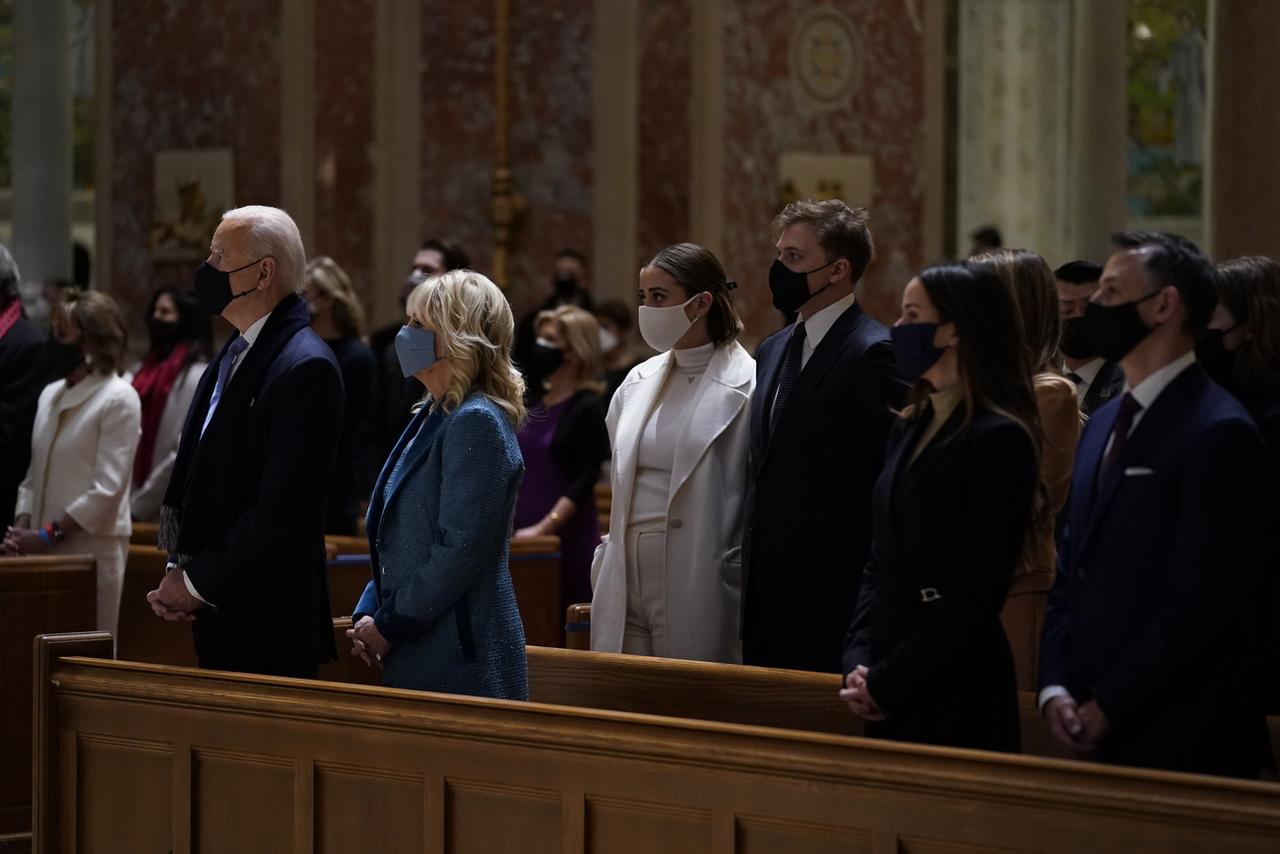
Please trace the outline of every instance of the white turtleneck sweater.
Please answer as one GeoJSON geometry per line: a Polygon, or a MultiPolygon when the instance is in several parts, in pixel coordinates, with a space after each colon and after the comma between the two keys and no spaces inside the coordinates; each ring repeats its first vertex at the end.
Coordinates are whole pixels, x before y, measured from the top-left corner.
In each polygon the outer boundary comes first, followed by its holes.
{"type": "Polygon", "coordinates": [[[709,343],[699,347],[673,350],[674,364],[668,372],[663,388],[646,421],[640,437],[635,484],[629,520],[630,525],[664,523],[666,518],[677,440],[691,417],[701,379],[714,353],[714,344],[709,343]]]}

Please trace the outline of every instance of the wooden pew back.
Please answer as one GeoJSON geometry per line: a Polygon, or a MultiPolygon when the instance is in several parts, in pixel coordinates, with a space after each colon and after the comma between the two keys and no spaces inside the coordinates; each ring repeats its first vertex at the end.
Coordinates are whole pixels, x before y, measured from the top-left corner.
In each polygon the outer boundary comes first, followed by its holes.
{"type": "Polygon", "coordinates": [[[157,587],[164,575],[167,561],[166,553],[152,546],[130,545],[126,562],[117,634],[118,654],[121,659],[179,666],[195,667],[196,661],[191,625],[186,622],[170,622],[157,617],[146,600],[147,593],[157,587]]]}
{"type": "Polygon", "coordinates": [[[32,646],[34,638],[41,633],[93,630],[96,624],[96,569],[94,557],[86,555],[0,557],[0,836],[28,832],[31,820],[32,646]]]}
{"type": "Polygon", "coordinates": [[[105,656],[110,640],[102,634],[41,639],[39,654],[36,853],[81,851],[91,838],[97,851],[375,850],[389,854],[412,851],[637,852],[913,851],[1272,851],[1280,828],[1280,789],[1273,785],[872,741],[857,738],[600,711],[59,656],[70,653],[105,656]]]}

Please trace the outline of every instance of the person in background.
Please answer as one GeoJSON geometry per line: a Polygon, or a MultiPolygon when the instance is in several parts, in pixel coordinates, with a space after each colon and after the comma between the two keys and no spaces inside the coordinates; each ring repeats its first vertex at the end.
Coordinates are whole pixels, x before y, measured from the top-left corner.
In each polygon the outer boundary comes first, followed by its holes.
{"type": "Polygon", "coordinates": [[[1193,346],[1209,322],[1216,300],[1211,263],[1193,243],[1175,235],[1137,232],[1115,235],[1116,246],[1085,314],[1088,336],[1100,355],[1119,362],[1126,378],[1126,392],[1094,413],[1080,441],[1059,567],[1049,599],[1041,653],[1039,706],[1054,742],[1067,756],[1171,770],[1253,777],[1269,758],[1256,641],[1251,623],[1267,550],[1267,452],[1261,436],[1243,406],[1210,380],[1196,360],[1193,346]]]}
{"type": "Polygon", "coordinates": [[[0,244],[0,520],[13,521],[18,487],[25,475],[30,461],[32,433],[40,392],[51,378],[45,359],[47,335],[26,319],[18,288],[20,279],[18,267],[8,249],[0,244]]]}
{"type": "Polygon", "coordinates": [[[601,536],[593,491],[603,464],[610,456],[609,436],[605,424],[605,404],[601,397],[599,327],[590,313],[571,305],[541,313],[537,320],[537,337],[530,364],[534,385],[528,394],[534,401],[518,438],[525,465],[525,477],[516,506],[514,524],[516,538],[555,535],[561,539],[561,612],[572,604],[591,601],[590,565],[601,536]]]}
{"type": "Polygon", "coordinates": [[[430,278],[412,293],[407,304],[409,320],[395,343],[404,377],[414,377],[427,387],[427,396],[387,461],[375,486],[366,521],[373,577],[353,611],[353,652],[371,665],[382,666],[385,686],[511,699],[528,699],[525,637],[508,568],[511,521],[524,469],[516,433],[525,417],[523,380],[509,358],[514,324],[505,295],[491,280],[465,269],[430,278]]]}
{"type": "Polygon", "coordinates": [[[591,312],[593,308],[586,257],[576,249],[566,248],[557,253],[554,259],[554,268],[550,284],[550,292],[538,308],[526,314],[519,322],[516,333],[514,356],[517,365],[525,375],[527,384],[529,380],[527,366],[536,337],[536,318],[541,312],[555,309],[563,305],[572,305],[591,312]]]}
{"type": "MultiPolygon", "coordinates": [[[[1218,301],[1207,328],[1196,348],[1197,358],[1211,377],[1245,406],[1262,434],[1270,455],[1269,520],[1280,518],[1280,264],[1271,258],[1254,256],[1235,259],[1217,265],[1215,283],[1218,301]]],[[[1280,715],[1280,568],[1273,557],[1263,569],[1263,589],[1255,613],[1258,641],[1262,645],[1265,710],[1271,715],[1280,715]]]]}
{"type": "Polygon", "coordinates": [[[168,565],[158,588],[146,595],[155,614],[167,620],[192,620],[198,664],[205,668],[313,679],[320,663],[336,656],[329,596],[324,526],[346,401],[340,371],[332,351],[310,326],[307,307],[299,296],[307,257],[296,223],[284,210],[266,206],[247,206],[225,212],[211,240],[210,255],[193,276],[197,298],[204,311],[224,317],[236,330],[204,374],[187,420],[160,515],[160,545],[168,554],[168,565]]]}
{"type": "Polygon", "coordinates": [[[609,401],[629,372],[643,360],[637,357],[632,348],[629,338],[633,323],[633,309],[621,300],[611,299],[596,305],[595,316],[601,331],[601,349],[603,357],[604,379],[604,401],[609,401]]]}
{"type": "Polygon", "coordinates": [[[762,342],[757,353],[757,391],[752,400],[751,461],[753,506],[748,517],[746,584],[742,634],[746,664],[835,673],[840,669],[841,643],[857,598],[860,571],[870,550],[872,490],[883,463],[888,436],[904,390],[896,375],[888,329],[862,310],[854,290],[874,257],[867,211],[836,200],[794,202],[783,209],[774,221],[777,257],[768,274],[774,307],[784,314],[796,312],[799,320],[762,342]]]}
{"type": "Polygon", "coordinates": [[[1091,261],[1073,261],[1059,267],[1054,273],[1058,296],[1059,314],[1062,320],[1062,331],[1060,343],[1064,373],[1075,385],[1081,411],[1088,416],[1123,390],[1124,376],[1117,363],[1098,357],[1085,329],[1084,313],[1089,300],[1097,290],[1103,267],[1091,261]]]}
{"type": "Polygon", "coordinates": [[[134,462],[131,514],[135,521],[157,522],[163,497],[166,491],[185,421],[197,388],[212,355],[210,317],[200,307],[192,291],[168,285],[154,292],[146,317],[150,348],[134,371],[132,384],[141,401],[141,437],[134,462]]]}
{"type": "Polygon", "coordinates": [[[841,699],[867,721],[867,736],[948,746],[1016,752],[1020,749],[1018,705],[1013,657],[999,615],[1041,509],[1037,509],[1038,441],[1036,402],[1027,350],[1011,291],[987,267],[970,263],[928,268],[907,284],[902,297],[902,315],[892,330],[897,372],[913,386],[909,405],[895,423],[885,467],[875,487],[873,545],[845,642],[841,699]]]}
{"type": "Polygon", "coordinates": [[[349,276],[331,257],[319,256],[307,262],[300,293],[307,305],[311,326],[332,350],[340,367],[347,401],[333,482],[330,491],[325,533],[350,536],[355,534],[361,504],[367,497],[371,481],[367,474],[373,467],[373,422],[372,415],[377,367],[373,353],[361,340],[363,311],[349,276]]]}
{"type": "Polygon", "coordinates": [[[633,369],[611,400],[607,420],[613,446],[610,532],[596,552],[591,571],[593,589],[591,642],[592,650],[724,662],[741,662],[739,626],[742,579],[742,539],[745,522],[751,394],[755,386],[755,362],[737,340],[743,327],[729,295],[735,284],[728,282],[719,260],[703,247],[685,242],[660,251],[639,273],[639,326],[645,342],[660,353],[633,369]]]}
{"type": "Polygon", "coordinates": [[[45,359],[53,373],[61,378],[43,389],[31,438],[31,463],[18,492],[15,518],[4,539],[5,554],[92,554],[96,561],[97,595],[97,628],[115,634],[131,526],[129,494],[141,429],[141,405],[136,390],[122,377],[127,349],[127,334],[123,314],[114,300],[98,292],[73,290],[55,308],[51,318],[53,333],[45,359]]]}
{"type": "MultiPolygon", "coordinates": [[[[378,370],[374,466],[386,457],[401,435],[412,415],[412,409],[421,396],[421,383],[402,377],[394,346],[395,338],[403,327],[408,295],[429,276],[470,267],[469,256],[461,246],[449,239],[431,238],[424,241],[412,259],[409,273],[399,286],[398,301],[400,314],[396,321],[371,333],[368,346],[378,361],[378,370]]],[[[377,476],[377,469],[373,467],[369,480],[377,476]]]]}
{"type": "Polygon", "coordinates": [[[1001,232],[995,225],[986,225],[978,228],[971,233],[971,242],[970,257],[1003,247],[1003,240],[1001,232]]]}

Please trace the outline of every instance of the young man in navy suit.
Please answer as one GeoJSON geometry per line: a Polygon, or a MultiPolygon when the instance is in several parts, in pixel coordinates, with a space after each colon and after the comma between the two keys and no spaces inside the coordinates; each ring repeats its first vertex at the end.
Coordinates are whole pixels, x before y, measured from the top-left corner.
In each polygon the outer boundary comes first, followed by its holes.
{"type": "Polygon", "coordinates": [[[237,330],[205,373],[190,409],[161,513],[160,545],[169,552],[170,565],[158,589],[147,595],[155,613],[167,619],[192,619],[200,667],[287,676],[312,677],[320,663],[336,655],[329,604],[324,529],[345,404],[341,374],[331,349],[310,327],[307,308],[298,296],[306,258],[297,226],[283,210],[255,205],[226,212],[211,241],[211,254],[195,275],[196,295],[204,308],[227,319],[237,330]]]}
{"type": "Polygon", "coordinates": [[[1039,703],[1055,742],[1068,756],[1173,770],[1253,776],[1268,756],[1266,727],[1258,697],[1257,644],[1250,627],[1249,610],[1261,577],[1261,509],[1267,456],[1260,434],[1242,407],[1209,379],[1194,357],[1194,343],[1205,328],[1216,301],[1209,262],[1194,244],[1169,234],[1117,234],[1118,251],[1108,260],[1099,289],[1086,308],[1087,333],[1099,355],[1119,362],[1126,380],[1122,394],[1093,414],[1079,445],[1058,576],[1050,595],[1041,655],[1039,703]]]}
{"type": "Polygon", "coordinates": [[[895,374],[888,329],[860,308],[854,290],[874,255],[866,211],[835,200],[790,203],[775,219],[777,258],[768,275],[774,306],[785,315],[798,314],[798,320],[762,342],[757,352],[757,385],[751,404],[750,483],[744,568],[743,651],[746,664],[825,672],[840,672],[843,638],[856,603],[859,583],[870,550],[871,492],[883,464],[888,434],[905,390],[895,374]]]}

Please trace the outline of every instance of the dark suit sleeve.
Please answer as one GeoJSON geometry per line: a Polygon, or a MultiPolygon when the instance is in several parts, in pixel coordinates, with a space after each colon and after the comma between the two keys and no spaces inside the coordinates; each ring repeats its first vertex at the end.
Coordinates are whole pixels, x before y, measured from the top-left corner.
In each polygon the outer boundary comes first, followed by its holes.
{"type": "Polygon", "coordinates": [[[266,570],[265,560],[283,544],[324,518],[342,425],[345,401],[341,377],[334,363],[321,357],[299,361],[276,381],[268,430],[265,465],[259,477],[255,502],[243,511],[217,545],[197,555],[184,567],[200,596],[215,606],[255,573],[266,570]]]}
{"type": "Polygon", "coordinates": [[[877,569],[874,552],[863,570],[854,614],[846,635],[842,660],[842,672],[845,677],[860,665],[871,665],[870,611],[878,589],[877,569]]]}
{"type": "Polygon", "coordinates": [[[897,418],[894,410],[900,410],[903,404],[905,389],[903,383],[897,378],[891,345],[888,340],[879,340],[864,352],[860,361],[860,375],[856,388],[858,412],[863,427],[878,455],[878,460],[882,462],[887,450],[890,432],[897,418]]]}
{"type": "Polygon", "coordinates": [[[437,536],[427,563],[416,570],[411,579],[383,601],[373,618],[381,634],[393,644],[404,643],[422,634],[431,624],[463,598],[485,572],[495,572],[510,531],[510,491],[518,487],[517,468],[512,466],[496,415],[486,410],[473,409],[456,413],[441,440],[442,500],[436,524],[437,536]]]}
{"type": "Polygon", "coordinates": [[[984,630],[1001,610],[1023,548],[1038,478],[1038,464],[1033,442],[1020,426],[1006,421],[973,436],[968,467],[969,482],[964,485],[962,502],[953,509],[962,516],[953,574],[948,574],[941,599],[923,606],[922,617],[914,633],[870,668],[868,680],[871,696],[887,712],[910,707],[927,687],[964,664],[956,655],[966,647],[965,640],[984,630]]]}
{"type": "Polygon", "coordinates": [[[595,485],[599,478],[602,464],[611,456],[610,443],[601,400],[597,395],[584,395],[584,399],[567,413],[555,438],[555,443],[560,451],[556,462],[570,473],[572,479],[565,491],[564,496],[580,507],[592,497],[595,485]]]}
{"type": "Polygon", "coordinates": [[[1070,639],[1070,617],[1067,605],[1070,586],[1070,574],[1066,556],[1071,554],[1071,526],[1063,526],[1062,531],[1057,569],[1054,581],[1048,596],[1039,659],[1037,692],[1054,685],[1068,686],[1067,664],[1070,639]]]}
{"type": "MultiPolygon", "coordinates": [[[[1160,603],[1155,617],[1128,648],[1110,664],[1093,688],[1094,697],[1111,724],[1121,724],[1139,717],[1145,705],[1161,696],[1167,696],[1171,686],[1184,682],[1194,692],[1197,673],[1218,666],[1223,657],[1249,654],[1226,639],[1243,637],[1239,627],[1247,624],[1249,603],[1258,571],[1257,554],[1264,554],[1260,508],[1265,494],[1266,453],[1254,425],[1242,420],[1220,421],[1207,431],[1194,448],[1188,448],[1179,486],[1179,517],[1173,526],[1174,540],[1169,551],[1171,559],[1165,583],[1149,592],[1160,603]]],[[[1218,700],[1232,703],[1229,696],[1218,700]]]]}
{"type": "Polygon", "coordinates": [[[35,343],[24,346],[10,354],[9,363],[0,375],[4,381],[0,385],[0,447],[6,448],[13,447],[15,443],[30,443],[32,438],[30,434],[38,398],[45,384],[45,367],[42,342],[37,339],[35,343]]]}

